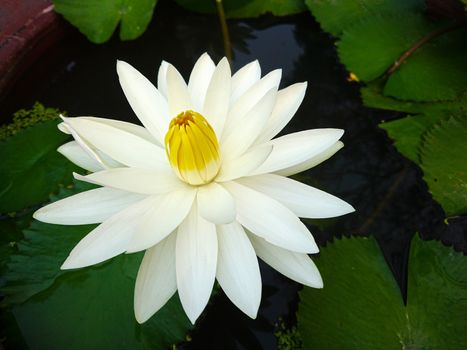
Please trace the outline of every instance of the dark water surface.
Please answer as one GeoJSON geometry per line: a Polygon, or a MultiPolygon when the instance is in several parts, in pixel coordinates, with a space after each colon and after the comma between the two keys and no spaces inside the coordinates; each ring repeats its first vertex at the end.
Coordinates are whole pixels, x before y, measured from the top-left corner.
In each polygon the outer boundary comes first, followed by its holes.
{"type": "MultiPolygon", "coordinates": [[[[308,81],[308,90],[304,101],[296,116],[283,132],[287,133],[312,128],[328,127],[345,129],[343,140],[346,146],[333,157],[321,165],[296,177],[301,180],[340,197],[356,207],[356,213],[330,220],[306,220],[320,245],[342,235],[375,235],[405,296],[407,259],[410,239],[417,231],[427,238],[442,238],[445,243],[452,244],[459,250],[466,250],[465,236],[466,218],[452,219],[447,227],[443,222],[444,214],[440,206],[431,199],[419,169],[395,150],[384,132],[376,127],[379,122],[402,116],[395,113],[367,109],[361,105],[357,84],[347,82],[345,69],[338,63],[333,39],[322,32],[309,13],[280,19],[266,16],[256,20],[228,21],[234,54],[233,71],[255,59],[259,60],[264,74],[275,68],[283,68],[282,87],[301,81],[308,81]]],[[[216,62],[223,56],[222,35],[217,17],[192,14],[164,2],[156,8],[154,21],[146,33],[137,41],[121,42],[115,38],[105,45],[94,45],[72,30],[61,46],[51,50],[29,70],[3,102],[0,115],[6,116],[21,108],[28,108],[36,101],[66,111],[71,115],[89,115],[119,119],[139,123],[121,91],[115,69],[116,58],[130,63],[155,83],[159,63],[164,59],[174,64],[186,78],[199,55],[207,51],[216,62]]],[[[294,324],[298,298],[296,293],[301,287],[262,263],[261,270],[264,285],[262,303],[257,320],[252,320],[235,308],[221,292],[213,300],[193,333],[191,342],[181,345],[182,349],[275,349],[274,325],[280,317],[288,324],[294,324]]]]}

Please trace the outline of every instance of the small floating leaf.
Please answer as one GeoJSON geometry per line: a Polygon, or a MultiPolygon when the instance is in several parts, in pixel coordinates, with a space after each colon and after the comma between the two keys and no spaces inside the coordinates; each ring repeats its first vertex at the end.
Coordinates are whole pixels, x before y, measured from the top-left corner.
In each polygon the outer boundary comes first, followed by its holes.
{"type": "Polygon", "coordinates": [[[103,0],[99,1],[93,0],[53,0],[56,11],[64,16],[69,22],[75,26],[91,41],[95,43],[102,43],[110,39],[110,38],[120,22],[120,38],[123,40],[132,40],[142,35],[151,21],[153,13],[157,0],[103,0]]]}

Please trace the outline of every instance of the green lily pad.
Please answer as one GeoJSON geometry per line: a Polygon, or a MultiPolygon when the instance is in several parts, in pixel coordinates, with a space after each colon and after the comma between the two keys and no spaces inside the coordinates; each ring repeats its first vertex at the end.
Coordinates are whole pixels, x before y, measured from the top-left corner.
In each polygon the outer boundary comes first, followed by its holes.
{"type": "Polygon", "coordinates": [[[404,306],[400,292],[374,239],[353,237],[335,241],[324,248],[316,262],[325,282],[323,291],[305,287],[300,294],[300,303],[298,313],[298,325],[305,349],[464,349],[467,344],[467,340],[465,311],[467,307],[467,259],[461,254],[435,241],[422,241],[417,237],[413,238],[409,262],[408,293],[407,306],[404,306]]]}
{"type": "Polygon", "coordinates": [[[442,112],[453,113],[463,113],[467,112],[467,96],[456,100],[450,101],[422,102],[406,101],[383,95],[384,82],[381,78],[368,84],[360,89],[362,99],[365,106],[375,108],[405,112],[415,114],[419,113],[430,114],[442,112]]]}
{"type": "Polygon", "coordinates": [[[120,24],[120,38],[123,40],[130,40],[135,39],[144,33],[152,18],[153,13],[157,0],[103,0],[99,1],[93,0],[53,0],[55,11],[63,15],[69,22],[75,26],[91,41],[95,43],[102,43],[110,39],[118,24],[120,24]]]}
{"type": "Polygon", "coordinates": [[[412,54],[389,78],[385,86],[384,91],[385,95],[405,100],[424,101],[454,100],[467,97],[467,77],[465,73],[467,70],[467,45],[465,45],[465,38],[467,35],[467,28],[463,28],[443,35],[426,44],[412,54]]]}
{"type": "Polygon", "coordinates": [[[418,12],[424,10],[425,4],[425,0],[342,0],[338,1],[334,0],[305,0],[306,4],[314,16],[321,25],[324,30],[336,36],[340,36],[343,31],[363,19],[392,12],[397,12],[405,15],[409,12],[418,12]]]}
{"type": "MultiPolygon", "coordinates": [[[[250,18],[257,17],[266,13],[270,13],[276,16],[281,16],[290,15],[302,12],[306,10],[304,0],[291,0],[287,1],[279,0],[224,0],[222,1],[225,13],[228,18],[250,18]]],[[[209,14],[217,12],[215,0],[175,0],[178,4],[187,9],[196,12],[209,14]]]]}
{"type": "Polygon", "coordinates": [[[371,81],[382,75],[398,58],[416,42],[427,33],[433,30],[437,26],[435,22],[430,21],[421,14],[413,14],[409,13],[402,16],[396,14],[386,15],[375,15],[364,19],[354,24],[344,31],[338,44],[338,51],[342,63],[362,81],[371,81]]]}
{"type": "Polygon", "coordinates": [[[431,128],[425,137],[421,149],[421,161],[424,172],[424,177],[435,200],[440,203],[448,216],[467,214],[467,120],[466,115],[457,118],[453,117],[443,120],[431,128]]]}
{"type": "Polygon", "coordinates": [[[56,151],[59,146],[68,140],[69,136],[60,132],[57,128],[58,120],[49,120],[21,130],[0,142],[0,158],[2,162],[0,174],[0,213],[6,213],[16,211],[46,201],[51,193],[57,191],[60,185],[66,185],[72,182],[72,172],[79,169],[56,151]]]}
{"type": "Polygon", "coordinates": [[[433,113],[433,114],[410,116],[389,122],[380,124],[379,126],[387,131],[390,138],[394,140],[394,144],[399,152],[420,166],[421,161],[419,152],[422,141],[422,136],[435,124],[444,118],[446,118],[446,115],[442,113],[433,113]]]}

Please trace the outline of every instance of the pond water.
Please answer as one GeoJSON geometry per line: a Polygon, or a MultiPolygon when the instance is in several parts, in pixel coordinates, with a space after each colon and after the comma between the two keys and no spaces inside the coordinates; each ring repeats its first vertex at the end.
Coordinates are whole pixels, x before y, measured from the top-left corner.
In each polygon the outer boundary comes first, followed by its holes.
{"type": "MultiPolygon", "coordinates": [[[[427,238],[440,238],[465,252],[463,233],[466,227],[465,219],[451,220],[449,227],[443,224],[444,214],[440,206],[431,199],[419,169],[396,151],[383,131],[376,126],[382,121],[400,117],[398,113],[370,110],[361,105],[357,83],[348,83],[346,70],[338,63],[333,39],[322,32],[310,13],[280,19],[267,16],[254,20],[233,20],[228,22],[233,52],[233,71],[254,59],[259,60],[264,74],[275,68],[283,68],[282,87],[301,81],[308,81],[308,90],[304,101],[297,114],[284,131],[286,133],[312,128],[332,127],[345,129],[343,141],[346,146],[333,157],[318,167],[297,176],[300,180],[331,193],[352,204],[356,209],[356,213],[330,220],[307,220],[310,230],[321,245],[342,235],[375,235],[404,295],[406,288],[406,269],[409,241],[417,231],[427,238]]],[[[155,10],[155,19],[148,30],[140,39],[130,42],[121,42],[115,38],[105,45],[93,45],[72,29],[60,47],[51,50],[37,61],[11,91],[1,107],[3,116],[9,115],[16,110],[30,107],[35,101],[67,111],[69,115],[89,115],[119,119],[138,123],[121,90],[115,68],[116,58],[130,63],[154,82],[159,64],[164,59],[174,64],[186,78],[199,55],[206,51],[217,61],[223,56],[222,35],[217,17],[192,14],[171,3],[164,2],[155,10]]],[[[242,313],[220,292],[213,300],[192,335],[192,341],[182,344],[180,348],[255,349],[270,349],[275,347],[276,339],[273,334],[275,324],[281,317],[287,324],[293,324],[298,301],[296,291],[301,287],[262,263],[261,270],[264,285],[262,305],[257,320],[252,320],[242,313]]]]}

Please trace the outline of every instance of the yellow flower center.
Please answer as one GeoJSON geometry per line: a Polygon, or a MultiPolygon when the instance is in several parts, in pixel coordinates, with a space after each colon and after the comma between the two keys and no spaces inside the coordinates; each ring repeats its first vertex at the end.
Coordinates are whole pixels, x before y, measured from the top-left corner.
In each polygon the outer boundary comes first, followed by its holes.
{"type": "Polygon", "coordinates": [[[220,167],[219,147],[217,138],[213,129],[206,119],[200,113],[189,110],[179,114],[170,122],[169,129],[165,137],[165,144],[167,156],[172,167],[179,178],[190,185],[201,185],[211,182],[218,172],[220,167]]]}

